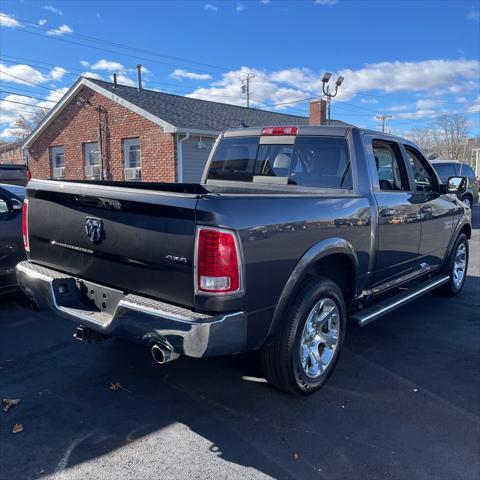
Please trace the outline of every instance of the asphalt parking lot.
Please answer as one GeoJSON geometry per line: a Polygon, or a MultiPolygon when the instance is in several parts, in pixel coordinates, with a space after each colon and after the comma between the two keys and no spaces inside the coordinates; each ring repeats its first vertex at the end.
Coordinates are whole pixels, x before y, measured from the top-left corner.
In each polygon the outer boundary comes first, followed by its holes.
{"type": "Polygon", "coordinates": [[[19,296],[0,299],[0,397],[21,398],[21,404],[0,415],[0,479],[54,478],[59,479],[207,478],[354,479],[480,479],[480,224],[477,206],[467,282],[461,296],[450,299],[431,294],[362,329],[350,328],[342,359],[325,389],[310,398],[294,398],[271,389],[260,376],[253,355],[200,360],[182,359],[161,367],[153,363],[147,349],[111,340],[91,345],[71,339],[74,325],[49,313],[32,313],[19,296]],[[12,433],[15,422],[24,426],[22,433],[12,433]],[[119,382],[123,388],[111,391],[109,384],[119,382]]]}

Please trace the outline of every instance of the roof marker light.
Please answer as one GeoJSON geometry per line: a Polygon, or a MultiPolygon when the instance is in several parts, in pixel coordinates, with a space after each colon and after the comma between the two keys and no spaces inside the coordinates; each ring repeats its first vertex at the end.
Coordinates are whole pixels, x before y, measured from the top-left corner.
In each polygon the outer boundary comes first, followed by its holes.
{"type": "Polygon", "coordinates": [[[297,135],[298,128],[295,126],[277,126],[273,127],[266,127],[262,129],[262,131],[261,135],[264,136],[282,136],[289,135],[293,136],[297,135]]]}

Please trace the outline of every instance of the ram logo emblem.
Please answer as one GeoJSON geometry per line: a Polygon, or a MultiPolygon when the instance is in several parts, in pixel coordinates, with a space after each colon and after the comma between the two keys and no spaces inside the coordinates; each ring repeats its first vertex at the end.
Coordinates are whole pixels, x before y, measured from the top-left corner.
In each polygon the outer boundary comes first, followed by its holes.
{"type": "Polygon", "coordinates": [[[103,238],[104,231],[103,230],[103,225],[102,220],[97,218],[91,217],[87,217],[85,221],[85,232],[90,241],[95,244],[100,242],[103,238]]]}

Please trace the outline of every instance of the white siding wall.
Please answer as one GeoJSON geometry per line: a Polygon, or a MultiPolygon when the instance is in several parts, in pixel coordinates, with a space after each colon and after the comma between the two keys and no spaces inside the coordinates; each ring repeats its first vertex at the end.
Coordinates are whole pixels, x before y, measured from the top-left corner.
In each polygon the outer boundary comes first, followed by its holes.
{"type": "Polygon", "coordinates": [[[204,167],[207,161],[213,145],[215,141],[215,138],[201,136],[201,142],[206,147],[202,148],[198,148],[198,144],[200,140],[200,137],[196,136],[192,136],[191,138],[183,142],[182,146],[183,150],[183,183],[196,183],[200,182],[204,167]]]}

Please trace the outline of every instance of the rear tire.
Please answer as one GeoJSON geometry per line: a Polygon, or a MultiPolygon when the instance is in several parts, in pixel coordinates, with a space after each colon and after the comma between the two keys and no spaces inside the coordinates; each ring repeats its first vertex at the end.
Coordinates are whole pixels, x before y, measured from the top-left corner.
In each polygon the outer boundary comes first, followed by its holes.
{"type": "Polygon", "coordinates": [[[321,388],[326,382],[336,366],[344,342],[346,327],[346,308],[342,292],[336,283],[325,277],[320,277],[306,283],[297,294],[285,318],[282,326],[273,339],[271,343],[263,347],[260,354],[264,375],[270,384],[283,391],[294,394],[310,394],[321,388]]]}
{"type": "Polygon", "coordinates": [[[443,271],[450,276],[449,281],[441,287],[440,286],[439,292],[444,295],[449,296],[455,296],[461,291],[465,282],[468,267],[469,253],[469,248],[468,239],[466,235],[462,233],[458,237],[452,249],[452,251],[443,271]]]}

